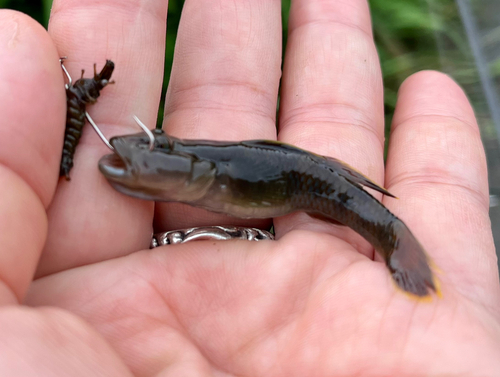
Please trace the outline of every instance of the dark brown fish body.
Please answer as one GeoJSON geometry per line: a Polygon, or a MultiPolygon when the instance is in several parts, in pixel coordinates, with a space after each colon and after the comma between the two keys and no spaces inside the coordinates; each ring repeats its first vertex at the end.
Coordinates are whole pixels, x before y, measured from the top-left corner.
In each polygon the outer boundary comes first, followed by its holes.
{"type": "Polygon", "coordinates": [[[105,65],[99,74],[94,64],[94,78],[83,78],[84,71],[82,71],[82,77],[71,85],[68,85],[66,89],[67,103],[67,115],[63,149],[60,167],[60,176],[64,176],[69,180],[69,173],[73,166],[73,157],[78,144],[86,121],[85,116],[86,108],[87,104],[92,104],[96,102],[101,90],[109,83],[114,68],[114,64],[111,60],[107,60],[105,65]]]}
{"type": "Polygon", "coordinates": [[[241,218],[262,218],[275,217],[298,211],[321,215],[341,223],[351,228],[368,240],[383,257],[397,285],[406,291],[419,296],[427,295],[429,289],[436,290],[432,272],[425,252],[406,225],[371,195],[363,189],[361,185],[375,189],[385,194],[391,194],[339,160],[324,157],[281,143],[260,140],[237,143],[196,140],[182,140],[156,133],[156,148],[152,152],[147,149],[148,140],[143,134],[120,137],[110,140],[117,153],[102,158],[99,164],[101,170],[113,187],[123,193],[144,199],[160,201],[176,201],[241,218]]]}

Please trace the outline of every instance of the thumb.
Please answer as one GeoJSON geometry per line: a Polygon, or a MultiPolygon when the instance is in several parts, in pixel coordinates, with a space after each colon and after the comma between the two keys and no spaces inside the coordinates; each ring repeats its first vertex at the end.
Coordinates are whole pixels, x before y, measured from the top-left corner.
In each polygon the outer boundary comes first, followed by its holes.
{"type": "Polygon", "coordinates": [[[65,114],[64,84],[58,61],[57,52],[50,38],[44,29],[32,19],[20,13],[8,10],[0,10],[0,84],[0,113],[2,117],[0,121],[0,203],[0,296],[0,304],[14,303],[21,301],[30,283],[47,234],[47,219],[45,209],[51,201],[57,182],[58,166],[62,145],[62,136],[65,114]]]}

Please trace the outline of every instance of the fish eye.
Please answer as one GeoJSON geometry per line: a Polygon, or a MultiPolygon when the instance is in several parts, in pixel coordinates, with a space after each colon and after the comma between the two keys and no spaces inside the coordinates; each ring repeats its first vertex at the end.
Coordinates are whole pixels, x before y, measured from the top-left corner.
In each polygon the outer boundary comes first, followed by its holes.
{"type": "MultiPolygon", "coordinates": [[[[155,141],[155,148],[157,148],[161,149],[165,151],[169,151],[171,149],[169,143],[165,141],[161,142],[155,141]]],[[[149,141],[148,144],[147,142],[148,146],[149,146],[149,141]]]]}
{"type": "MultiPolygon", "coordinates": [[[[164,137],[160,137],[163,133],[163,131],[159,130],[154,130],[155,138],[155,148],[157,148],[164,152],[168,152],[172,149],[169,138],[164,137]]],[[[149,139],[148,141],[148,146],[149,144],[149,139]]]]}

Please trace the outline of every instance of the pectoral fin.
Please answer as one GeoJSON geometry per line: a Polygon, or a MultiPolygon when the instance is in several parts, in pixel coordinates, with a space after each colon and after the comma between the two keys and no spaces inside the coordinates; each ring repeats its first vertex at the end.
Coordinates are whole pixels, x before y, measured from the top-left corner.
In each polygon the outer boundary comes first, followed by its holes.
{"type": "Polygon", "coordinates": [[[191,175],[189,181],[189,183],[184,190],[187,192],[197,193],[197,199],[203,197],[206,193],[213,183],[215,179],[216,171],[214,164],[208,161],[202,160],[197,160],[192,162],[191,169],[191,175]]]}
{"type": "Polygon", "coordinates": [[[324,157],[327,163],[333,170],[353,184],[358,185],[364,186],[375,190],[386,195],[395,198],[397,197],[393,195],[385,189],[376,184],[367,177],[350,166],[343,162],[334,158],[328,157],[324,157]]]}

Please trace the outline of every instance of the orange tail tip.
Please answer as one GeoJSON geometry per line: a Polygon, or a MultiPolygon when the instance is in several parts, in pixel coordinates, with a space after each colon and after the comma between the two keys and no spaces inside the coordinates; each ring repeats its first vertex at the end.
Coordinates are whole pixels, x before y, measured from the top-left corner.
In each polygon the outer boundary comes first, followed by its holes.
{"type": "Polygon", "coordinates": [[[416,273],[410,273],[407,271],[397,271],[392,273],[392,277],[397,287],[413,297],[417,296],[419,298],[430,298],[430,295],[433,291],[438,297],[442,297],[442,296],[438,280],[432,275],[432,271],[430,277],[416,273]]]}
{"type": "Polygon", "coordinates": [[[387,265],[394,281],[399,288],[408,293],[420,297],[430,296],[430,292],[435,292],[439,298],[441,294],[438,283],[431,268],[430,260],[420,244],[408,229],[404,227],[399,234],[398,240],[393,251],[387,260],[387,265]]]}

